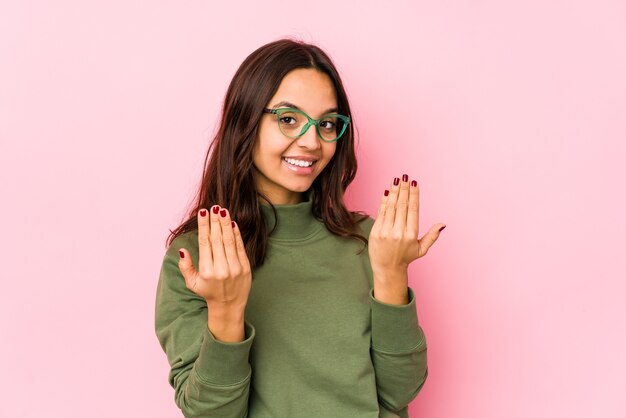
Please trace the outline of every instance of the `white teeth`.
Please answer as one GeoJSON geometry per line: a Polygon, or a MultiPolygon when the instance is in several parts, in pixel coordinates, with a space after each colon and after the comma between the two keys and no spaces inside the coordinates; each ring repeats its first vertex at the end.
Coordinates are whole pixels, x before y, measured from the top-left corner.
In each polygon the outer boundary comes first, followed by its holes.
{"type": "Polygon", "coordinates": [[[303,167],[308,167],[314,164],[312,163],[314,162],[309,162],[298,160],[288,158],[284,158],[285,160],[291,164],[296,165],[303,167]]]}

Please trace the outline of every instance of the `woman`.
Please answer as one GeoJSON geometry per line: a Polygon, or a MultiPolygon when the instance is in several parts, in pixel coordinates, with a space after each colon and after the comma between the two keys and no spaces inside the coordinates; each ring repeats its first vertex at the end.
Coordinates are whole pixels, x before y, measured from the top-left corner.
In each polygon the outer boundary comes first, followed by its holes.
{"type": "Polygon", "coordinates": [[[347,211],[342,195],[355,176],[354,132],[348,100],[335,65],[319,47],[287,38],[264,45],[248,56],[235,74],[225,97],[220,128],[208,151],[203,180],[187,220],[170,234],[170,244],[163,259],[156,300],[156,333],[170,364],[169,382],[175,389],[175,401],[186,417],[407,417],[407,406],[420,390],[427,377],[426,340],[418,323],[413,290],[408,287],[407,266],[428,252],[444,225],[435,226],[418,241],[418,186],[405,175],[396,179],[382,195],[376,221],[364,213],[347,211]]]}

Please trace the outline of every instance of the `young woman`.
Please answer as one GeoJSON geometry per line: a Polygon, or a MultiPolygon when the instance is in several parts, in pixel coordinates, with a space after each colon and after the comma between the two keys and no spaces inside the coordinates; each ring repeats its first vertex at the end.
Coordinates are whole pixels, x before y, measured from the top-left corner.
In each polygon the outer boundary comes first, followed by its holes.
{"type": "Polygon", "coordinates": [[[187,220],[172,232],[162,265],[156,297],[156,333],[171,367],[169,382],[175,390],[175,401],[186,417],[407,417],[407,408],[427,379],[426,340],[418,322],[413,291],[408,285],[407,266],[427,252],[445,225],[435,225],[418,240],[418,185],[406,175],[394,179],[382,195],[376,221],[363,212],[348,212],[342,196],[356,174],[353,124],[348,100],[338,73],[329,56],[317,46],[286,38],[260,47],[245,59],[233,78],[225,98],[220,128],[208,151],[201,185],[187,220]]]}

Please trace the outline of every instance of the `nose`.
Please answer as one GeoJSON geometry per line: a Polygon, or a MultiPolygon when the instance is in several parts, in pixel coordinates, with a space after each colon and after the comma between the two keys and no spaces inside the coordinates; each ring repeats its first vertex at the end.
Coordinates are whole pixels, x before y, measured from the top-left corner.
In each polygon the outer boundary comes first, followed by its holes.
{"type": "Polygon", "coordinates": [[[315,125],[311,125],[305,133],[300,137],[297,140],[298,145],[303,148],[314,150],[321,148],[320,139],[318,135],[315,125]]]}

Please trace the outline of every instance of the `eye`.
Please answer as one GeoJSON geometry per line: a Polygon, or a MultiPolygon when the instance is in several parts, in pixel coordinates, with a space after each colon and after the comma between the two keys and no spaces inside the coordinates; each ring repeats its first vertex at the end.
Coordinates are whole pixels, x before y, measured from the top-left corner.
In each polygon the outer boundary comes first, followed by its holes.
{"type": "Polygon", "coordinates": [[[321,127],[326,130],[328,130],[330,131],[335,129],[336,125],[335,121],[331,119],[327,119],[320,122],[320,127],[321,127]]]}
{"type": "Polygon", "coordinates": [[[281,124],[290,125],[295,123],[296,121],[296,119],[290,116],[283,116],[279,118],[279,120],[281,124]]]}

